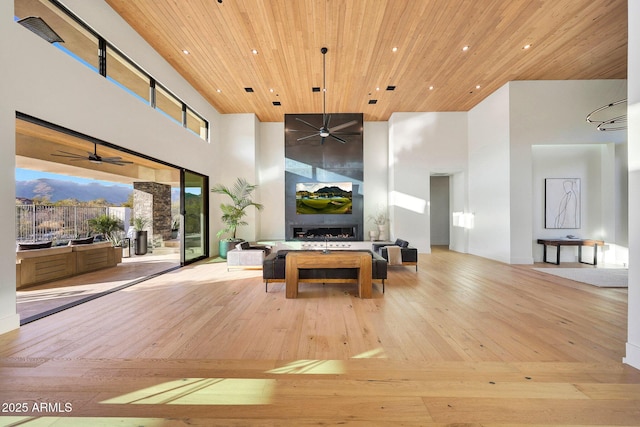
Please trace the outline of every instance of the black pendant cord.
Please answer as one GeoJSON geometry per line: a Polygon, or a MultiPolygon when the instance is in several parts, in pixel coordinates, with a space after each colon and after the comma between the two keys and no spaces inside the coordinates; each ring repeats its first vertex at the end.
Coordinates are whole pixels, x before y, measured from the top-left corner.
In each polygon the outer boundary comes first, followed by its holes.
{"type": "Polygon", "coordinates": [[[321,51],[323,55],[323,122],[323,126],[327,127],[326,114],[326,60],[326,53],[328,49],[324,46],[321,50],[321,51]]]}

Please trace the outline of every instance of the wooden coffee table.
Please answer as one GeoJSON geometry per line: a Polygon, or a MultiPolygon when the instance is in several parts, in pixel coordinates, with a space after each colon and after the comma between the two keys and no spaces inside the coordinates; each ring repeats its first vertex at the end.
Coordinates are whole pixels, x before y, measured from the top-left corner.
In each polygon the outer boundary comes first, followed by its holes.
{"type": "Polygon", "coordinates": [[[320,251],[302,251],[300,252],[291,252],[287,253],[286,258],[285,281],[286,285],[286,298],[297,298],[298,292],[299,269],[311,269],[316,268],[327,269],[354,268],[358,269],[358,294],[360,298],[371,298],[372,294],[372,256],[370,252],[347,251],[331,251],[327,253],[320,251]]]}

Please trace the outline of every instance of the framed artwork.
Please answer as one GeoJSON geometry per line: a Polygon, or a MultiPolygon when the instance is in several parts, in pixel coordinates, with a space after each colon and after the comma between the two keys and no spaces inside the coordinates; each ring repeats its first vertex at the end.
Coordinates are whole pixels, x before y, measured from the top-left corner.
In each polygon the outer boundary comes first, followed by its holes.
{"type": "Polygon", "coordinates": [[[545,181],[545,228],[550,229],[576,229],[580,228],[581,214],[581,193],[580,178],[547,178],[545,181]]]}

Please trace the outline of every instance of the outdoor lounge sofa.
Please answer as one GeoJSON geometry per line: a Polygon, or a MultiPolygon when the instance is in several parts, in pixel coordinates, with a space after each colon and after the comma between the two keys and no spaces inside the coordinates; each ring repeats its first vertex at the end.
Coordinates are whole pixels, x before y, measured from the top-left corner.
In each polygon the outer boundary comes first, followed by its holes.
{"type": "Polygon", "coordinates": [[[122,261],[122,248],[113,246],[111,242],[92,243],[88,241],[72,241],[70,245],[65,246],[45,247],[48,245],[26,244],[19,244],[16,253],[16,289],[37,284],[74,276],[79,274],[115,266],[122,261]]]}

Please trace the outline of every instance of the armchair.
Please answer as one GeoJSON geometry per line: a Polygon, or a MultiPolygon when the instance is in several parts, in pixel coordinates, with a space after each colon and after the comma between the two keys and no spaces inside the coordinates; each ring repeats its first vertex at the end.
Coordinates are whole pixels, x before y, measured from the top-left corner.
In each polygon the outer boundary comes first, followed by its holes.
{"type": "Polygon", "coordinates": [[[385,259],[386,259],[390,266],[397,265],[401,265],[405,266],[410,265],[415,265],[416,271],[418,271],[418,257],[417,248],[409,247],[409,242],[401,239],[398,239],[393,243],[386,242],[382,243],[373,243],[373,250],[385,259]],[[399,251],[397,249],[395,252],[399,252],[400,259],[397,263],[392,253],[391,257],[389,252],[393,252],[395,247],[399,247],[399,251]],[[391,247],[391,249],[387,248],[391,247]]]}

